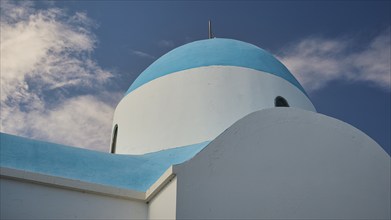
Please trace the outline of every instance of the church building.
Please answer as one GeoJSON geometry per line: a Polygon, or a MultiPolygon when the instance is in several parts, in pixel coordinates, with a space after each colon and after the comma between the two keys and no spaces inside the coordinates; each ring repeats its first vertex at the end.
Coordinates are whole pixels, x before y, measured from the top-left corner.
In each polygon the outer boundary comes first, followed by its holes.
{"type": "Polygon", "coordinates": [[[112,131],[110,149],[107,153],[33,140],[1,133],[0,163],[1,169],[0,190],[1,204],[0,219],[344,219],[390,219],[391,208],[390,173],[390,156],[370,137],[353,126],[334,118],[318,113],[304,89],[284,65],[268,52],[254,45],[233,39],[212,38],[189,43],[172,50],[158,59],[142,72],[129,88],[114,112],[112,131]]]}

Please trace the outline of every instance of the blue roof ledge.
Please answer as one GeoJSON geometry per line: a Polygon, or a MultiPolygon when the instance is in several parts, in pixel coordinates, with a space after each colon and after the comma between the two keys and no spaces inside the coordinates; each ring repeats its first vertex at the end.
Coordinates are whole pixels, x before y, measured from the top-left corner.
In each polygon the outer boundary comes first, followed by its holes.
{"type": "Polygon", "coordinates": [[[122,155],[106,153],[34,140],[3,133],[0,133],[0,165],[3,174],[3,168],[69,179],[100,185],[113,187],[141,192],[145,192],[149,198],[153,193],[153,188],[160,188],[155,183],[162,178],[169,178],[171,175],[166,174],[171,166],[182,163],[192,158],[210,143],[209,141],[191,145],[140,155],[122,155]]]}

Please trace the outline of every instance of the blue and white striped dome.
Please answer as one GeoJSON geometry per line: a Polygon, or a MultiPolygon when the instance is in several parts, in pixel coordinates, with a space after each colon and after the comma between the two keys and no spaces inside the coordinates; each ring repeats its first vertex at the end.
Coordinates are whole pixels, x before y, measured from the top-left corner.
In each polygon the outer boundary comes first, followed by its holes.
{"type": "Polygon", "coordinates": [[[251,44],[231,39],[219,39],[215,38],[193,42],[179,47],[162,56],[149,66],[132,84],[115,110],[113,121],[113,145],[117,154],[144,154],[184,146],[208,142],[212,140],[239,119],[255,111],[280,106],[277,100],[284,100],[285,106],[303,109],[310,111],[316,111],[301,85],[283,64],[269,53],[251,44]]]}
{"type": "Polygon", "coordinates": [[[304,89],[296,79],[283,64],[268,52],[254,45],[240,41],[231,39],[214,38],[214,39],[201,40],[186,44],[171,51],[164,55],[153,63],[144,71],[140,74],[127,91],[126,95],[141,86],[157,78],[183,70],[200,67],[217,65],[218,66],[233,66],[244,67],[269,73],[275,75],[284,79],[291,83],[305,93],[304,89]]]}

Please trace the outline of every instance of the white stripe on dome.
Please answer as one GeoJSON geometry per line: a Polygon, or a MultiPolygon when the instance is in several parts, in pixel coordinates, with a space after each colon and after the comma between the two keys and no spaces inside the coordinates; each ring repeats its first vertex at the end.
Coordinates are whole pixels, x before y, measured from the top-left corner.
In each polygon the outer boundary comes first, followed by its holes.
{"type": "Polygon", "coordinates": [[[309,99],[300,89],[278,76],[247,68],[232,66],[210,66],[190,69],[170,74],[145,84],[141,87],[124,97],[115,110],[113,126],[118,123],[117,154],[140,154],[212,140],[232,124],[249,113],[262,109],[274,107],[274,99],[278,96],[284,97],[288,102],[290,106],[311,111],[316,111],[309,99]]]}

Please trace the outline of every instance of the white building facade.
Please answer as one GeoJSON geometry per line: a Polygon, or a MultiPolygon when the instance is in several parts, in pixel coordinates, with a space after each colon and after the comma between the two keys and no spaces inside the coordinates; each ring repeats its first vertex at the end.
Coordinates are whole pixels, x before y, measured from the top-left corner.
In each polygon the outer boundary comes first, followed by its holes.
{"type": "Polygon", "coordinates": [[[1,219],[47,219],[58,218],[81,219],[209,219],[214,218],[231,219],[285,219],[289,218],[308,219],[390,219],[390,157],[375,141],[359,130],[341,121],[318,113],[302,87],[286,67],[269,53],[253,45],[236,40],[215,38],[190,43],[175,49],[158,59],[137,78],[118,105],[114,113],[111,154],[91,151],[25,139],[1,133],[1,219]]]}

